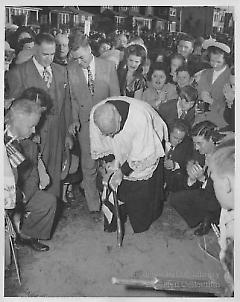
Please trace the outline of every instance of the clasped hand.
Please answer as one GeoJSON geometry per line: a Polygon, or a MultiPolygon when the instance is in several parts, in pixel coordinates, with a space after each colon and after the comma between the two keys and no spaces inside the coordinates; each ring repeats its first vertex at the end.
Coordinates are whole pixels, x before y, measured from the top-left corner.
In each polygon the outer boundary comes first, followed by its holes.
{"type": "Polygon", "coordinates": [[[204,171],[202,167],[200,166],[198,162],[196,163],[191,162],[193,163],[188,163],[187,168],[187,172],[190,179],[194,181],[195,180],[203,181],[204,177],[204,171]]]}
{"type": "Polygon", "coordinates": [[[165,157],[164,163],[164,167],[168,170],[173,170],[174,168],[174,162],[170,159],[166,159],[165,157]]]}

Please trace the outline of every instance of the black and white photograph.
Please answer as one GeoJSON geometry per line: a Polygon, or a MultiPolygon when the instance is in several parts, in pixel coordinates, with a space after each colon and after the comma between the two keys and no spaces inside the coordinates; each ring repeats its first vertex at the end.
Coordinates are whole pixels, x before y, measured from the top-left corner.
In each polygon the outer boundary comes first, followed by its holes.
{"type": "Polygon", "coordinates": [[[88,1],[78,2],[84,6],[45,6],[46,2],[27,6],[15,4],[2,5],[4,21],[3,49],[5,54],[3,84],[4,101],[3,134],[4,186],[3,273],[3,298],[10,298],[75,298],[139,298],[234,298],[235,268],[234,252],[235,162],[235,96],[236,2],[204,5],[194,0],[191,5],[180,6],[181,2],[174,6],[159,5],[149,6],[83,5],[88,1]]]}

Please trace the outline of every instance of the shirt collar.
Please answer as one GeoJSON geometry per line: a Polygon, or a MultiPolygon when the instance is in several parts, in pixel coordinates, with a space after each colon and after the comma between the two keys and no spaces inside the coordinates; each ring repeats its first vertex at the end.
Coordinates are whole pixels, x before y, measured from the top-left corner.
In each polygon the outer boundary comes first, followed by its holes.
{"type": "Polygon", "coordinates": [[[213,70],[213,72],[215,75],[219,75],[223,72],[224,72],[227,66],[225,65],[221,70],[217,71],[213,70]]]}
{"type": "MultiPolygon", "coordinates": [[[[35,57],[33,57],[33,61],[37,69],[41,75],[42,75],[42,74],[44,70],[44,66],[43,66],[37,61],[35,57]]],[[[52,73],[51,68],[51,66],[49,66],[45,68],[50,72],[51,73],[52,73]]]]}

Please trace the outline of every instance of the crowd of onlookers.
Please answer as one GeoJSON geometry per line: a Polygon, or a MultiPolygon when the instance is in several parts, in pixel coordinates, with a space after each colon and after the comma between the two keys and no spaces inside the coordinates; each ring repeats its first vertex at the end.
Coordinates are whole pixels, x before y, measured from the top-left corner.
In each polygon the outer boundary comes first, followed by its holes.
{"type": "Polygon", "coordinates": [[[50,248],[38,240],[51,238],[58,200],[66,200],[64,184],[69,183],[70,193],[68,197],[74,194],[72,183],[61,176],[65,167],[64,155],[79,157],[80,163],[74,172],[82,175],[76,178],[83,188],[90,215],[96,219],[100,218],[102,185],[98,186],[99,171],[112,172],[112,188],[119,187],[118,196],[125,204],[123,217],[129,216],[134,232],[145,232],[161,214],[164,200],[168,201],[194,230],[195,236],[203,236],[220,223],[221,259],[233,293],[233,256],[229,256],[233,248],[234,178],[235,87],[234,56],[229,46],[212,38],[206,39],[199,37],[195,39],[184,33],[173,38],[166,34],[147,34],[140,36],[122,33],[107,35],[93,31],[88,38],[77,28],[65,32],[37,33],[24,25],[11,34],[7,33],[5,43],[5,124],[4,137],[9,175],[5,177],[14,189],[5,199],[17,236],[17,244],[27,245],[38,251],[46,251],[50,248]],[[118,158],[118,167],[113,168],[118,158]],[[230,263],[226,264],[226,257],[230,263]]]}

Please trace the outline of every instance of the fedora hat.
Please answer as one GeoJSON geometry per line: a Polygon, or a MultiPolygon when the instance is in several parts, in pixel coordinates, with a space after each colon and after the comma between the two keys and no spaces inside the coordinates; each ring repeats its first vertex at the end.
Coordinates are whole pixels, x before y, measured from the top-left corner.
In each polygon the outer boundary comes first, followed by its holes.
{"type": "Polygon", "coordinates": [[[61,174],[61,180],[67,179],[66,178],[69,174],[73,174],[76,172],[77,172],[79,165],[79,157],[76,155],[71,153],[69,149],[70,148],[66,148],[63,153],[62,167],[61,174]]]}

